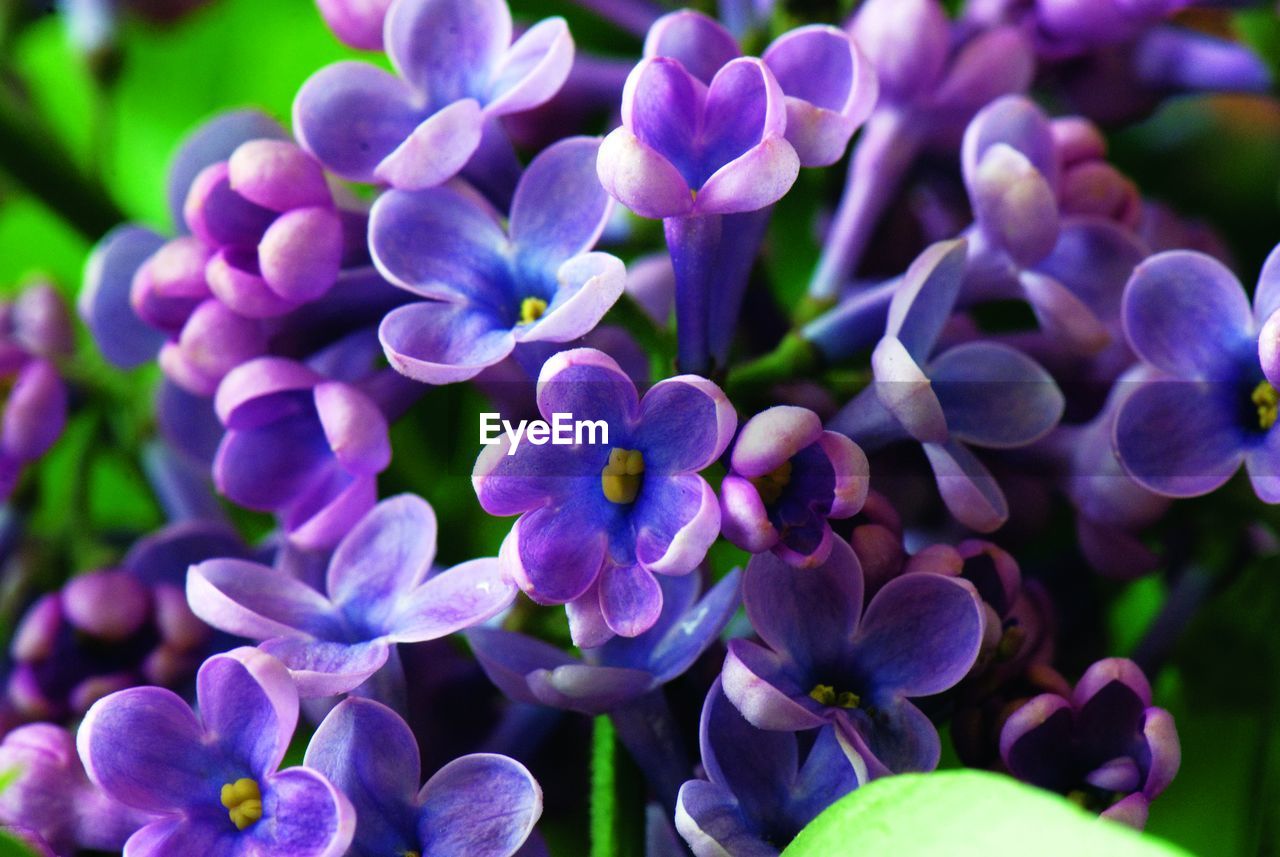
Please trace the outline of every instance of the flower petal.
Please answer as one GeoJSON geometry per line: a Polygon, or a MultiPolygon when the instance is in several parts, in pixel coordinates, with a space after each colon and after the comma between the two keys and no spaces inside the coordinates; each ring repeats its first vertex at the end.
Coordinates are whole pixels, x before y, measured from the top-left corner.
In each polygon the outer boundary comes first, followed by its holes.
{"type": "Polygon", "coordinates": [[[413,89],[395,75],[363,62],[343,61],[324,67],[314,74],[302,85],[292,106],[293,126],[301,144],[330,170],[349,181],[372,182],[378,164],[407,138],[424,118],[413,89]]]}
{"type": "Polygon", "coordinates": [[[945,444],[925,443],[923,448],[934,472],[939,491],[946,506],[957,521],[979,532],[992,532],[1004,524],[1009,514],[1007,502],[999,485],[981,461],[963,444],[956,441],[949,441],[945,444]]]}
{"type": "Polygon", "coordinates": [[[223,761],[203,742],[204,731],[188,704],[170,690],[143,686],[113,693],[96,702],[87,713],[77,733],[77,750],[91,780],[109,796],[131,807],[157,813],[171,813],[180,808],[208,803],[207,789],[218,787],[210,782],[222,771],[223,761]]]}
{"type": "Polygon", "coordinates": [[[540,603],[567,603],[584,594],[597,579],[605,559],[608,534],[602,529],[584,528],[581,512],[575,512],[575,505],[560,508],[543,507],[524,514],[517,521],[503,546],[502,559],[504,572],[515,579],[526,594],[540,603]]]}
{"type": "MultiPolygon", "coordinates": [[[[681,615],[652,647],[648,667],[658,683],[667,683],[687,671],[698,657],[715,642],[736,611],[740,600],[740,572],[735,568],[711,588],[696,605],[681,615]]],[[[662,582],[686,579],[664,577],[662,582]]]]}
{"type": "Polygon", "coordinates": [[[510,46],[512,31],[511,15],[504,0],[400,0],[388,12],[383,32],[386,50],[398,72],[417,90],[427,95],[435,110],[455,100],[479,95],[502,54],[510,46]]]}
{"type": "Polygon", "coordinates": [[[716,384],[698,376],[684,375],[661,380],[646,393],[641,403],[640,421],[632,442],[644,453],[645,474],[668,474],[702,470],[719,458],[730,442],[737,424],[736,412],[728,398],[716,384]]]}
{"type": "Polygon", "coordinates": [[[767,137],[734,160],[717,169],[701,187],[693,206],[698,214],[728,214],[757,211],[778,201],[789,191],[798,176],[800,161],[793,147],[781,136],[767,137]]]}
{"type": "Polygon", "coordinates": [[[420,382],[441,385],[467,380],[506,358],[517,345],[514,336],[492,312],[466,304],[457,304],[440,301],[419,301],[394,309],[384,317],[379,327],[379,338],[388,361],[398,372],[420,382]]]}
{"type": "Polygon", "coordinates": [[[734,639],[729,642],[727,655],[721,676],[725,694],[748,722],[759,729],[779,731],[798,731],[821,727],[827,722],[824,718],[795,700],[792,695],[805,694],[786,673],[778,655],[758,645],[742,639],[734,639]]]}
{"type": "Polygon", "coordinates": [[[224,558],[208,560],[192,566],[187,573],[186,593],[192,611],[205,622],[222,631],[260,641],[282,635],[307,634],[324,637],[338,634],[338,628],[332,605],[319,593],[286,572],[244,560],[224,558]]]}
{"type": "Polygon", "coordinates": [[[246,775],[256,779],[276,770],[289,746],[298,717],[298,693],[286,669],[278,660],[252,647],[242,647],[208,658],[198,672],[196,690],[201,719],[208,735],[214,738],[224,758],[242,765],[246,775]]]}
{"type": "Polygon", "coordinates": [[[455,760],[437,771],[423,787],[419,797],[421,804],[418,827],[423,853],[448,857],[509,857],[525,842],[542,812],[542,791],[528,770],[515,760],[497,754],[472,754],[455,760]]]}
{"type": "Polygon", "coordinates": [[[263,642],[259,648],[282,662],[288,669],[300,697],[304,699],[320,698],[351,691],[362,684],[386,663],[390,653],[389,645],[381,639],[352,644],[305,639],[298,637],[280,637],[263,642]]]}
{"type": "Polygon", "coordinates": [[[676,828],[697,857],[722,857],[729,854],[735,857],[778,857],[778,850],[764,842],[745,818],[733,793],[723,786],[701,780],[689,780],[682,785],[678,794],[675,821],[676,828]]]}
{"type": "Polygon", "coordinates": [[[356,812],[348,798],[318,772],[301,767],[293,767],[267,777],[262,784],[262,819],[250,828],[250,838],[255,840],[262,853],[295,855],[299,857],[340,857],[345,854],[353,839],[357,823],[356,812]]]}
{"type": "Polygon", "coordinates": [[[744,576],[744,604],[753,628],[766,644],[807,671],[833,669],[842,664],[849,649],[863,607],[863,578],[861,566],[851,547],[842,539],[834,539],[828,559],[816,568],[799,569],[771,554],[758,554],[751,559],[744,576]]]}
{"type": "Polygon", "coordinates": [[[823,431],[820,418],[812,411],[806,408],[780,404],[755,415],[743,425],[735,441],[731,459],[733,471],[749,478],[762,476],[776,469],[801,450],[816,442],[823,431]]]}
{"type": "Polygon", "coordinates": [[[169,165],[166,183],[166,197],[174,226],[181,233],[183,229],[183,206],[195,177],[209,165],[229,159],[239,146],[251,140],[267,139],[285,141],[289,135],[276,119],[257,109],[242,109],[223,113],[204,123],[183,139],[177,152],[169,165]]]}
{"type": "Polygon", "coordinates": [[[465,562],[433,576],[410,592],[402,594],[389,623],[389,640],[401,643],[412,643],[435,639],[481,623],[506,609],[516,597],[517,589],[513,582],[501,573],[497,558],[483,558],[465,562]]]}
{"type": "Polygon", "coordinates": [[[1224,401],[1222,382],[1171,380],[1152,380],[1142,384],[1123,400],[1116,416],[1113,436],[1117,455],[1126,472],[1141,485],[1159,494],[1177,497],[1197,496],[1211,492],[1226,482],[1239,467],[1244,457],[1244,436],[1229,401],[1224,401]]]}
{"type": "Polygon", "coordinates": [[[574,43],[567,24],[562,18],[554,17],[542,20],[524,32],[505,53],[493,72],[489,85],[485,107],[486,115],[492,117],[521,112],[544,104],[560,91],[569,75],[574,59],[574,43]]]}
{"type": "Polygon", "coordinates": [[[1236,360],[1250,342],[1254,320],[1245,294],[1234,274],[1214,257],[1190,251],[1169,251],[1149,258],[1137,267],[1125,290],[1122,305],[1124,328],[1131,345],[1140,358],[1177,378],[1234,381],[1236,360]]]}
{"type": "Polygon", "coordinates": [[[684,215],[692,211],[694,204],[693,194],[686,180],[672,163],[625,127],[620,127],[611,132],[602,142],[597,161],[597,175],[602,185],[610,195],[639,216],[655,219],[684,215]]]}
{"type": "Polygon", "coordinates": [[[382,501],[345,536],[333,554],[326,577],[326,590],[334,603],[351,612],[378,612],[383,619],[388,617],[400,598],[416,588],[426,577],[435,558],[437,539],[437,524],[434,510],[424,499],[412,494],[402,494],[382,501]]]}
{"type": "Polygon", "coordinates": [[[951,315],[964,278],[967,255],[967,243],[963,240],[934,243],[914,260],[892,296],[886,324],[886,336],[896,337],[917,363],[922,363],[931,355],[938,337],[951,315]]]}
{"type": "Polygon", "coordinates": [[[164,239],[156,233],[142,227],[123,225],[112,229],[96,245],[86,265],[83,284],[78,303],[79,312],[93,335],[95,342],[109,361],[124,369],[152,360],[164,339],[163,334],[143,322],[133,310],[130,298],[134,276],[147,260],[165,244],[164,239]]]}
{"type": "Polygon", "coordinates": [[[396,148],[385,156],[373,170],[373,179],[399,189],[411,191],[432,188],[444,183],[459,173],[481,145],[484,119],[479,102],[469,98],[452,102],[423,120],[396,148]]]}
{"type": "Polygon", "coordinates": [[[591,249],[600,237],[611,210],[611,202],[596,173],[596,163],[601,141],[593,137],[572,137],[557,142],[535,157],[521,177],[511,204],[509,233],[516,253],[517,266],[530,271],[553,271],[567,260],[591,249]]]}
{"type": "Polygon", "coordinates": [[[901,341],[891,336],[886,336],[878,344],[873,352],[871,361],[874,375],[873,388],[878,400],[913,438],[924,443],[941,443],[948,439],[948,428],[945,414],[928,376],[901,341]]]}
{"type": "Polygon", "coordinates": [[[607,562],[600,576],[599,588],[601,612],[608,627],[616,634],[626,637],[635,637],[650,629],[657,622],[662,606],[662,591],[653,575],[639,564],[622,566],[607,562]]]}
{"type": "Polygon", "coordinates": [[[859,671],[875,689],[875,695],[914,697],[939,693],[958,683],[974,664],[982,643],[984,620],[982,602],[973,587],[965,581],[932,574],[913,574],[890,580],[877,594],[868,606],[855,638],[856,656],[859,671]]]}
{"type": "Polygon", "coordinates": [[[549,673],[561,667],[579,664],[576,660],[558,648],[540,640],[497,628],[477,627],[466,631],[465,636],[477,660],[490,680],[508,697],[518,702],[537,703],[543,702],[531,688],[530,677],[537,672],[549,673]]]}
{"type": "Polygon", "coordinates": [[[612,433],[622,431],[636,422],[640,411],[639,402],[634,383],[611,357],[595,349],[579,348],[556,353],[545,362],[540,371],[537,387],[538,408],[544,419],[549,420],[557,413],[571,414],[576,419],[605,420],[612,433]]]}
{"type": "Polygon", "coordinates": [[[668,57],[679,61],[688,72],[707,86],[722,66],[742,54],[735,38],[716,20],[700,12],[690,9],[683,9],[664,15],[653,23],[646,35],[643,50],[643,57],[668,57]]]}
{"type": "Polygon", "coordinates": [[[953,437],[976,446],[1006,448],[1026,445],[1044,436],[1059,422],[1065,406],[1064,396],[1049,373],[1033,360],[1015,349],[996,343],[973,342],[960,345],[945,352],[929,364],[928,373],[945,415],[948,428],[953,437]]]}
{"type": "Polygon", "coordinates": [[[961,153],[962,166],[966,182],[972,187],[978,176],[984,156],[996,145],[1004,144],[1021,154],[1036,171],[1043,176],[1051,188],[1057,188],[1060,157],[1057,150],[1051,123],[1041,108],[1025,95],[1006,95],[993,101],[976,114],[966,130],[961,153]]]}
{"type": "Polygon", "coordinates": [[[700,563],[720,532],[720,508],[715,492],[705,480],[695,474],[685,473],[665,478],[650,478],[642,489],[632,514],[635,537],[635,551],[637,559],[649,571],[665,574],[685,574],[700,563]]]}
{"type": "Polygon", "coordinates": [[[626,270],[622,261],[607,253],[593,252],[574,257],[562,263],[555,275],[558,283],[554,298],[541,317],[531,325],[518,327],[515,335],[520,342],[565,342],[577,339],[592,331],[625,290],[626,270]]]}
{"type": "Polygon", "coordinates": [[[1058,206],[1053,187],[1024,154],[1003,143],[997,143],[984,153],[970,182],[970,193],[975,215],[985,234],[998,248],[1005,251],[1021,266],[1030,266],[1044,258],[1056,243],[1060,227],[1058,206]]]}

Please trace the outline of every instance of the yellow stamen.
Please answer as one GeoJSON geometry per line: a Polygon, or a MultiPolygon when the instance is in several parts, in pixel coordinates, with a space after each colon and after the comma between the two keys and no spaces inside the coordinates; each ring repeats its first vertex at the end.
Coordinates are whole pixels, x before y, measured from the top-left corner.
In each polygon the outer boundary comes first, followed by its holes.
{"type": "Polygon", "coordinates": [[[821,705],[838,707],[848,709],[858,708],[861,703],[860,697],[856,694],[849,691],[841,691],[837,692],[833,686],[829,685],[818,684],[810,691],[809,696],[821,705]]]}
{"type": "Polygon", "coordinates": [[[1259,425],[1261,429],[1269,429],[1276,424],[1278,416],[1280,416],[1280,393],[1269,382],[1264,380],[1255,387],[1251,394],[1251,401],[1256,406],[1259,425]]]}
{"type": "Polygon", "coordinates": [[[768,506],[778,501],[784,488],[789,484],[792,474],[792,462],[788,460],[772,471],[761,476],[752,478],[749,480],[759,493],[763,502],[768,506]]]}
{"type": "Polygon", "coordinates": [[[546,301],[537,297],[527,297],[522,300],[520,311],[520,324],[528,324],[536,321],[542,317],[546,310],[548,305],[546,301]]]}
{"type": "Polygon", "coordinates": [[[640,451],[612,448],[609,455],[609,459],[601,474],[602,489],[606,498],[611,502],[619,504],[630,504],[636,499],[643,481],[644,461],[640,451]]]}
{"type": "Polygon", "coordinates": [[[260,787],[252,778],[242,778],[234,782],[223,785],[221,791],[221,804],[229,810],[230,819],[238,830],[244,830],[261,818],[263,814],[260,787]]]}

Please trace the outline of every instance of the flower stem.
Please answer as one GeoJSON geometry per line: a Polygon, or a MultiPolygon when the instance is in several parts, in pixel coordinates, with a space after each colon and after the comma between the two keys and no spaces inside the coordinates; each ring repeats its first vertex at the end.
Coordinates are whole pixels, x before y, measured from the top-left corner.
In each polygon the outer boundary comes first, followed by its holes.
{"type": "Polygon", "coordinates": [[[798,376],[811,373],[821,366],[820,354],[809,341],[799,334],[793,332],[787,335],[774,350],[732,370],[726,383],[731,396],[753,389],[757,389],[792,379],[798,376]]]}
{"type": "Polygon", "coordinates": [[[713,367],[709,336],[712,282],[715,278],[717,257],[722,234],[722,217],[718,215],[691,215],[664,219],[664,230],[675,274],[676,312],[678,343],[677,364],[680,371],[707,376],[713,367]]]}
{"type": "Polygon", "coordinates": [[[675,811],[677,794],[681,786],[693,773],[673,714],[662,690],[658,688],[614,711],[610,716],[616,736],[626,749],[645,777],[653,794],[673,816],[675,811]]]}

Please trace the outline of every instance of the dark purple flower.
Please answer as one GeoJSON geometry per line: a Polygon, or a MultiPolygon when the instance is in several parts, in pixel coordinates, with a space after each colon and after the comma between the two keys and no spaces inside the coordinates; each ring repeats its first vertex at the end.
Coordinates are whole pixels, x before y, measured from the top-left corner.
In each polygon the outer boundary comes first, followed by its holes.
{"type": "Polygon", "coordinates": [[[1173,719],[1167,711],[1152,705],[1150,685],[1139,667],[1128,659],[1112,658],[1097,662],[1086,671],[1069,696],[1048,693],[1037,696],[1012,713],[1003,728],[1000,740],[1001,755],[1010,772],[1021,780],[1062,794],[1103,815],[1141,829],[1145,825],[1149,805],[1168,785],[1177,773],[1181,759],[1180,745],[1173,719]]]}
{"type": "Polygon", "coordinates": [[[1280,502],[1280,433],[1274,430],[1280,394],[1275,391],[1280,378],[1280,274],[1280,252],[1273,252],[1265,265],[1251,306],[1242,286],[1230,270],[1212,257],[1189,251],[1172,251],[1155,255],[1137,268],[1124,293],[1123,324],[1132,350],[1158,373],[1130,390],[1119,405],[1112,437],[1122,467],[1142,486],[1161,495],[1182,497],[1205,494],[1221,486],[1244,464],[1257,495],[1266,503],[1280,502]]]}
{"type": "Polygon", "coordinates": [[[20,828],[37,835],[54,853],[71,854],[80,849],[119,851],[131,834],[155,817],[124,805],[103,794],[88,779],[76,751],[75,737],[63,727],[45,723],[21,726],[7,734],[0,746],[0,770],[13,777],[0,792],[0,825],[20,828]]]}
{"type": "Polygon", "coordinates": [[[860,511],[870,485],[867,459],[855,443],[837,432],[824,431],[818,415],[807,409],[793,406],[775,406],[751,418],[743,426],[735,440],[728,473],[720,485],[724,536],[737,546],[754,553],[770,550],[794,565],[809,567],[823,563],[829,554],[834,537],[828,518],[847,518],[860,511]]]}
{"type": "Polygon", "coordinates": [[[993,342],[966,342],[934,355],[935,345],[953,309],[966,269],[964,240],[933,244],[915,261],[893,293],[886,332],[872,354],[874,382],[843,409],[829,425],[873,452],[893,441],[910,437],[921,443],[933,469],[942,498],[955,518],[972,529],[987,533],[1001,526],[1008,516],[1007,504],[999,484],[968,447],[1011,448],[1027,445],[1051,431],[1063,413],[1065,399],[1051,377],[1037,363],[1015,349],[993,342]]]}
{"type": "Polygon", "coordinates": [[[598,239],[613,206],[594,173],[599,140],[580,136],[556,143],[533,160],[516,188],[508,226],[504,227],[500,213],[463,184],[417,191],[394,190],[381,195],[371,214],[370,245],[378,268],[394,283],[422,298],[390,312],[378,331],[389,362],[400,372],[422,382],[441,384],[469,379],[528,345],[574,341],[591,331],[623,292],[626,275],[624,264],[609,254],[589,252],[598,239]]]}
{"type": "Polygon", "coordinates": [[[353,181],[382,183],[408,191],[438,186],[461,171],[480,147],[487,121],[542,105],[561,87],[572,65],[574,46],[564,19],[550,17],[524,32],[513,44],[511,14],[504,0],[399,0],[388,9],[382,38],[397,74],[360,62],[340,62],[321,69],[303,85],[294,102],[293,123],[300,142],[332,172],[353,181]]]}
{"type": "Polygon", "coordinates": [[[770,554],[756,554],[748,566],[744,581],[744,601],[749,619],[764,645],[741,639],[731,641],[722,676],[725,694],[752,725],[767,730],[800,731],[833,724],[863,759],[871,776],[934,769],[942,750],[935,726],[909,699],[940,693],[955,685],[970,671],[981,649],[985,625],[982,601],[970,582],[935,574],[906,574],[884,584],[863,613],[863,573],[856,556],[844,541],[837,540],[827,561],[814,569],[797,569],[770,554]]]}
{"type": "Polygon", "coordinates": [[[699,732],[702,760],[707,779],[687,781],[680,790],[676,815],[676,827],[697,857],[774,857],[820,812],[867,779],[866,768],[858,754],[846,751],[834,727],[823,726],[802,762],[798,738],[792,733],[760,730],[750,724],[726,697],[719,678],[710,690],[703,708],[699,732]]]}
{"type": "Polygon", "coordinates": [[[774,203],[788,191],[798,175],[799,159],[785,136],[787,112],[782,89],[764,61],[747,58],[732,59],[717,70],[709,83],[704,83],[676,59],[660,56],[642,60],[629,76],[623,97],[622,126],[608,135],[601,146],[598,161],[599,179],[609,194],[641,217],[664,218],[754,211],[774,203]]]}
{"type": "Polygon", "coordinates": [[[330,547],[376,502],[376,477],[389,463],[391,454],[386,417],[375,401],[354,385],[326,378],[303,364],[277,357],[261,357],[234,368],[219,385],[215,403],[218,416],[227,430],[217,452],[212,471],[219,492],[234,502],[252,509],[275,512],[292,539],[308,547],[330,547]]]}
{"type": "Polygon", "coordinates": [[[543,365],[538,382],[538,408],[549,424],[561,413],[577,421],[602,421],[570,445],[526,442],[513,447],[509,434],[483,451],[473,470],[473,484],[482,507],[492,515],[521,515],[504,543],[499,558],[503,568],[533,600],[550,604],[568,603],[573,638],[581,646],[599,645],[614,634],[634,637],[653,627],[660,614],[664,596],[654,574],[687,574],[701,562],[720,530],[720,512],[715,493],[698,472],[719,458],[732,438],[737,416],[721,389],[700,376],[680,376],[661,381],[640,398],[633,382],[611,357],[590,348],[558,352],[543,365]]]}
{"type": "Polygon", "coordinates": [[[236,559],[214,559],[192,567],[187,578],[187,598],[194,612],[211,625],[229,633],[262,641],[260,648],[280,659],[289,669],[303,698],[327,696],[355,689],[387,664],[396,643],[420,642],[438,638],[486,620],[507,607],[516,595],[515,587],[499,573],[497,559],[476,559],[432,575],[436,546],[436,518],[427,502],[408,493],[381,502],[352,528],[338,544],[328,564],[324,592],[313,589],[285,570],[236,559]]]}
{"type": "Polygon", "coordinates": [[[99,569],[72,578],[61,590],[44,595],[32,604],[15,630],[10,648],[13,664],[6,695],[20,713],[29,718],[60,720],[81,715],[98,699],[108,693],[143,683],[181,689],[210,650],[212,631],[191,613],[182,587],[187,565],[214,556],[243,556],[245,548],[229,526],[206,521],[189,521],[171,525],[136,543],[117,569],[99,569]]]}
{"type": "Polygon", "coordinates": [[[356,818],[356,835],[347,854],[353,857],[417,854],[454,857],[511,857],[524,845],[542,811],[542,790],[524,765],[505,756],[485,753],[462,756],[448,763],[421,785],[419,748],[407,724],[394,711],[375,701],[353,697],[340,702],[319,725],[307,748],[304,764],[325,776],[352,801],[356,818]]]}
{"type": "Polygon", "coordinates": [[[276,659],[248,647],[211,657],[201,668],[197,680],[198,717],[188,704],[171,691],[153,687],[125,689],[100,700],[90,710],[78,731],[77,746],[89,777],[107,796],[129,806],[161,817],[130,836],[124,851],[137,857],[190,854],[297,857],[341,857],[352,840],[356,821],[351,803],[323,775],[302,766],[279,770],[298,719],[298,696],[287,670],[276,659]]]}
{"type": "Polygon", "coordinates": [[[739,605],[738,585],[739,575],[735,569],[698,600],[700,574],[660,577],[663,594],[662,610],[653,627],[636,637],[616,637],[598,647],[583,649],[580,660],[549,644],[520,634],[493,628],[476,628],[465,633],[474,653],[490,679],[512,700],[593,714],[608,713],[681,676],[717,639],[739,605]]]}

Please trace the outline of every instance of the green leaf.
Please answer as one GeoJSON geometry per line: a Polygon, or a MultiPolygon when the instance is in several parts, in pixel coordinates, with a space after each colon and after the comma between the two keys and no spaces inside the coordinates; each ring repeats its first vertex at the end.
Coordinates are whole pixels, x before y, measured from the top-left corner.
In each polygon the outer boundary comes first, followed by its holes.
{"type": "Polygon", "coordinates": [[[36,857],[35,852],[28,846],[10,834],[0,830],[0,857],[36,857]]]}
{"type": "Polygon", "coordinates": [[[927,774],[906,774],[877,780],[856,790],[820,814],[784,852],[784,857],[825,857],[836,854],[891,854],[895,857],[932,857],[941,853],[953,857],[1021,857],[1032,852],[1038,857],[1078,857],[1082,855],[1107,855],[1111,857],[1172,857],[1189,853],[1158,839],[1086,813],[1061,797],[1020,783],[1006,776],[980,771],[946,771],[927,774]]]}

